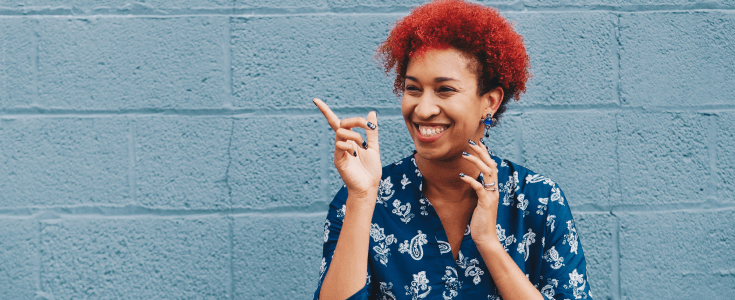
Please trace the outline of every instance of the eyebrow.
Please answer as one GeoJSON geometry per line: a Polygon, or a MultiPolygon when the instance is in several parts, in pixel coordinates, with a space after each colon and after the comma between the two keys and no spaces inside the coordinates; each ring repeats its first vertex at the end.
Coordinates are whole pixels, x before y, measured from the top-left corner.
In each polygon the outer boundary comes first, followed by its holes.
{"type": "MultiPolygon", "coordinates": [[[[457,80],[452,78],[446,77],[438,77],[434,79],[434,82],[437,83],[449,81],[455,81],[457,80]]],[[[419,81],[414,77],[410,76],[407,76],[404,78],[417,82],[419,81]]]]}

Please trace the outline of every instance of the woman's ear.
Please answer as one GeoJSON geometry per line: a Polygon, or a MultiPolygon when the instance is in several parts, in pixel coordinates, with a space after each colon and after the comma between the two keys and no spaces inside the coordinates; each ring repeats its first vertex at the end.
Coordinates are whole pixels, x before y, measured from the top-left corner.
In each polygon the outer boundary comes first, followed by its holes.
{"type": "Polygon", "coordinates": [[[497,111],[501,103],[504,96],[504,90],[500,87],[496,87],[496,88],[483,95],[482,99],[484,107],[483,115],[491,114],[492,116],[497,111]]]}

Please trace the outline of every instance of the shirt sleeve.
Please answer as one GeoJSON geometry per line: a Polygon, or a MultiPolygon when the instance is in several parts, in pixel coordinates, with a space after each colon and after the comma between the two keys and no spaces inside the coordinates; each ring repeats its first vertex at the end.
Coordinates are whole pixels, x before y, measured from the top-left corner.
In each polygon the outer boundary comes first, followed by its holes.
{"type": "Polygon", "coordinates": [[[546,216],[546,221],[540,283],[541,292],[545,299],[592,299],[586,271],[586,261],[571,212],[563,193],[555,183],[548,198],[548,212],[546,216]]]}
{"type": "MultiPolygon", "coordinates": [[[[347,189],[344,187],[340,189],[330,205],[324,226],[323,239],[323,255],[321,261],[318,284],[313,299],[318,300],[322,284],[331,263],[343,222],[346,210],[347,189]]],[[[353,295],[348,298],[348,300],[367,300],[370,294],[372,285],[370,267],[368,264],[366,283],[364,287],[353,295]]]]}

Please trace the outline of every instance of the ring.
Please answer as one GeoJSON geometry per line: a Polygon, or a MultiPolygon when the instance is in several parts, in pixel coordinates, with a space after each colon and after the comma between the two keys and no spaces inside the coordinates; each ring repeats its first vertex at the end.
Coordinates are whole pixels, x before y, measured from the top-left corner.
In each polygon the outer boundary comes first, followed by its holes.
{"type": "Polygon", "coordinates": [[[493,187],[495,184],[496,183],[492,182],[488,184],[483,184],[483,188],[486,190],[491,191],[497,191],[497,188],[493,187]]]}

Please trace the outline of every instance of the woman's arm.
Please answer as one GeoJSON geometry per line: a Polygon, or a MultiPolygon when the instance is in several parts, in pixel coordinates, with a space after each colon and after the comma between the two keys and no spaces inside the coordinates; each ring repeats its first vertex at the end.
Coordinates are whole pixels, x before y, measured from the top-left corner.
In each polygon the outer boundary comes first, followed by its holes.
{"type": "Polygon", "coordinates": [[[520,299],[545,299],[538,290],[537,290],[505,250],[499,242],[495,243],[487,242],[489,243],[476,244],[479,251],[484,260],[494,282],[503,298],[507,300],[520,299]]]}
{"type": "Polygon", "coordinates": [[[371,222],[377,196],[377,190],[369,195],[359,196],[348,196],[344,220],[331,263],[321,287],[319,299],[323,300],[340,299],[346,299],[362,289],[365,285],[367,273],[368,254],[371,222]]]}

